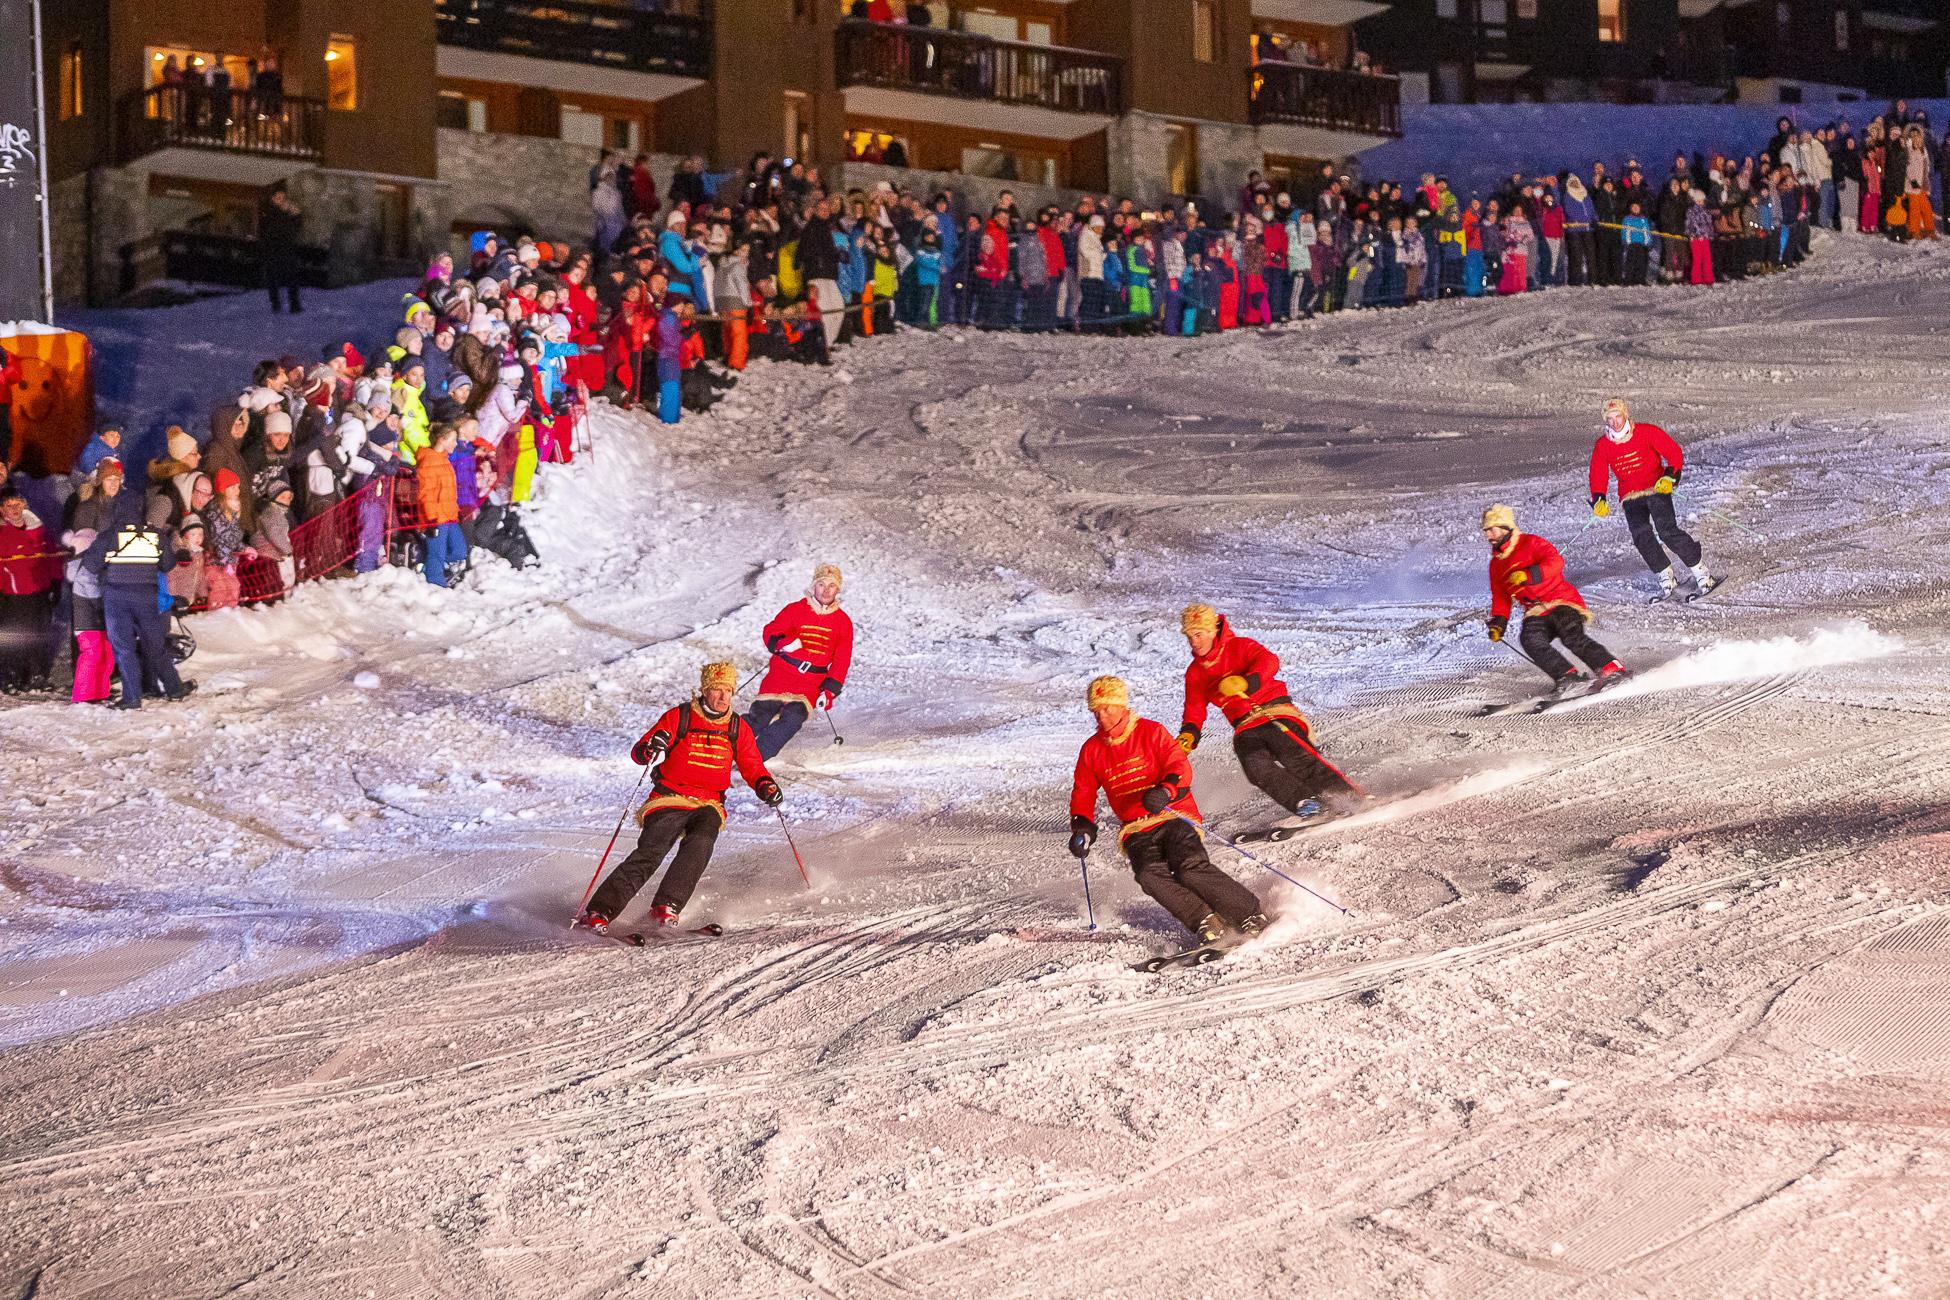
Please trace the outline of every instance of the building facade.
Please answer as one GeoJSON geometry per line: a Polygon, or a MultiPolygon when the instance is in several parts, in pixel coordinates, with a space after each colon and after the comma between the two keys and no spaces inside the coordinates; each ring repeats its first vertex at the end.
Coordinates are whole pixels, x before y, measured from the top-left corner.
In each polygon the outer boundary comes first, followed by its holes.
{"type": "Polygon", "coordinates": [[[247,278],[258,211],[267,187],[283,182],[300,205],[317,278],[342,283],[411,264],[476,223],[576,240],[589,234],[588,173],[606,149],[650,156],[660,177],[686,155],[725,171],[762,152],[822,167],[829,183],[954,184],[978,202],[1007,187],[1028,198],[1108,191],[1150,204],[1193,195],[1228,206],[1248,171],[1305,172],[1399,136],[1399,82],[1358,70],[1353,24],[1389,11],[1375,0],[941,0],[910,8],[927,24],[872,21],[855,0],[390,0],[232,0],[70,0],[46,6],[51,151],[58,223],[57,296],[66,301],[116,301],[154,280],[247,278]]]}
{"type": "Polygon", "coordinates": [[[1942,0],[1402,0],[1383,13],[1357,23],[1357,40],[1403,79],[1411,102],[1468,103],[1557,101],[1798,103],[1900,96],[1933,96],[1945,93],[1945,43],[1950,22],[1942,0]]]}

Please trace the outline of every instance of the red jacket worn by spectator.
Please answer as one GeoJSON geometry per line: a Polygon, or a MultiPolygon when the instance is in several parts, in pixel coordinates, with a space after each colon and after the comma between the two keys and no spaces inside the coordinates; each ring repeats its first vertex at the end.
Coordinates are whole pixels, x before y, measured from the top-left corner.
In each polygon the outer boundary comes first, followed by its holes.
{"type": "Polygon", "coordinates": [[[1650,494],[1659,479],[1669,474],[1676,479],[1683,469],[1684,457],[1680,446],[1659,426],[1635,422],[1624,442],[1614,441],[1608,434],[1600,435],[1594,447],[1589,468],[1589,486],[1594,500],[1606,495],[1611,475],[1617,476],[1620,501],[1650,494]]]}
{"type": "Polygon", "coordinates": [[[1195,821],[1202,820],[1192,794],[1192,779],[1189,759],[1163,724],[1131,714],[1120,734],[1108,735],[1100,728],[1082,745],[1074,772],[1071,814],[1094,821],[1098,790],[1103,789],[1113,812],[1122,824],[1119,840],[1170,821],[1174,811],[1195,821]],[[1146,791],[1161,784],[1177,792],[1167,811],[1153,814],[1145,809],[1141,800],[1146,791]]]}
{"type": "Polygon", "coordinates": [[[1009,238],[1006,228],[992,219],[986,226],[983,233],[977,272],[978,276],[993,285],[1001,283],[1008,276],[1009,262],[1009,238]]]}
{"type": "Polygon", "coordinates": [[[1511,612],[1513,599],[1524,606],[1526,616],[1543,614],[1561,606],[1571,606],[1589,618],[1589,612],[1578,590],[1563,577],[1563,559],[1555,547],[1543,538],[1514,531],[1503,547],[1491,550],[1490,583],[1493,616],[1506,620],[1511,612]],[[1512,583],[1513,576],[1520,572],[1525,576],[1522,582],[1512,583]]]}
{"type": "Polygon", "coordinates": [[[459,522],[457,481],[453,465],[448,456],[428,446],[417,452],[416,460],[417,500],[423,524],[430,526],[459,522]]]}
{"type": "Polygon", "coordinates": [[[1039,226],[1036,233],[1045,255],[1047,273],[1052,283],[1059,281],[1064,277],[1067,265],[1061,236],[1052,226],[1039,226]]]}
{"type": "Polygon", "coordinates": [[[44,591],[62,575],[62,563],[39,520],[29,511],[22,526],[12,526],[0,520],[0,594],[27,595],[44,591]]]}
{"type": "Polygon", "coordinates": [[[748,724],[732,709],[714,720],[696,700],[669,709],[637,743],[644,747],[660,737],[667,754],[656,770],[652,795],[640,809],[639,820],[667,808],[713,808],[723,824],[725,817],[724,800],[734,765],[749,787],[770,778],[748,724]]]}
{"type": "Polygon", "coordinates": [[[852,621],[836,600],[831,607],[819,607],[810,595],[783,608],[763,630],[762,637],[773,657],[756,698],[800,702],[811,710],[817,697],[826,691],[828,680],[843,687],[849,669],[854,637],[852,621]],[[804,669],[786,661],[786,656],[810,666],[804,669]]]}
{"type": "Polygon", "coordinates": [[[1212,651],[1203,658],[1195,658],[1186,671],[1182,729],[1198,739],[1209,708],[1216,705],[1237,731],[1245,731],[1281,718],[1298,723],[1310,738],[1311,726],[1293,703],[1285,684],[1278,677],[1280,660],[1258,641],[1234,634],[1227,619],[1221,616],[1212,651]],[[1232,676],[1244,677],[1245,693],[1228,696],[1220,691],[1220,683],[1232,676]]]}

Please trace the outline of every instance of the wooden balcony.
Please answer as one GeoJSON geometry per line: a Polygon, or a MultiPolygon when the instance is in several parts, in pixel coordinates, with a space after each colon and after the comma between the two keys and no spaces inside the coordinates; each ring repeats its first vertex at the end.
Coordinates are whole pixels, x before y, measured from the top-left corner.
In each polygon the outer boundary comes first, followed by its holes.
{"type": "Polygon", "coordinates": [[[1122,59],[1081,49],[1011,42],[936,28],[846,21],[836,33],[837,85],[913,92],[1009,106],[1108,117],[1121,112],[1122,59]]]}
{"type": "Polygon", "coordinates": [[[1251,85],[1250,118],[1255,125],[1283,124],[1326,131],[1391,139],[1401,137],[1400,83],[1397,77],[1369,75],[1280,62],[1261,62],[1254,65],[1251,85]]]}
{"type": "Polygon", "coordinates": [[[264,95],[245,89],[218,91],[199,85],[177,86],[160,85],[125,95],[119,103],[118,155],[124,163],[167,149],[178,148],[213,151],[311,164],[322,158],[323,101],[284,94],[264,95]]]}
{"type": "Polygon", "coordinates": [[[437,40],[440,45],[628,71],[708,78],[711,60],[710,23],[703,10],[703,0],[667,0],[660,11],[575,0],[434,0],[437,40]]]}

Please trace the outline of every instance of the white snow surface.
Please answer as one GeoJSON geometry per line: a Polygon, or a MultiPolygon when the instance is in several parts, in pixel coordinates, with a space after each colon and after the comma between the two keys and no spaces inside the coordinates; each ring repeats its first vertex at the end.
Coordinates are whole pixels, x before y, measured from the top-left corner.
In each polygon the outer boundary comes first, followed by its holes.
{"type": "MultiPolygon", "coordinates": [[[[279,607],[199,617],[195,699],[130,715],[44,703],[0,709],[0,1072],[0,1293],[42,1297],[283,1296],[1915,1296],[1948,1294],[1950,765],[1944,337],[1950,250],[1826,238],[1802,272],[1709,291],[1579,291],[1352,315],[1192,341],[904,334],[850,349],[832,371],[756,364],[720,409],[670,429],[599,407],[594,460],[544,470],[530,525],[546,562],[524,574],[487,561],[455,592],[397,571],[307,585],[279,607]],[[1376,797],[1358,814],[1252,852],[1352,910],[1344,917],[1222,847],[1213,855],[1282,917],[1268,940],[1214,966],[1150,977],[1128,967],[1179,938],[1107,850],[1091,857],[1096,933],[1063,840],[1086,682],[1119,671],[1143,712],[1175,725],[1185,656],[1176,610],[1209,599],[1274,649],[1325,750],[1376,797]],[[833,738],[816,718],[774,766],[816,889],[802,888],[778,825],[742,788],[686,922],[723,922],[727,937],[630,951],[564,929],[636,778],[628,745],[715,657],[760,666],[758,630],[822,559],[841,563],[860,644],[833,738]],[[1552,715],[1477,716],[1546,683],[1483,633],[1486,563],[1476,517],[1494,499],[1557,543],[1635,682],[1552,715]],[[1696,605],[1644,605],[1652,582],[1616,518],[1585,531],[1585,465],[1602,399],[1621,393],[1689,449],[1680,507],[1726,584],[1696,605]]],[[[246,298],[125,318],[135,336],[197,320],[205,376],[247,370],[262,320],[246,298]]],[[[1224,832],[1270,823],[1279,812],[1245,783],[1215,717],[1194,759],[1201,805],[1224,832]]],[[[184,378],[133,375],[123,392],[176,391],[184,378]]]]}

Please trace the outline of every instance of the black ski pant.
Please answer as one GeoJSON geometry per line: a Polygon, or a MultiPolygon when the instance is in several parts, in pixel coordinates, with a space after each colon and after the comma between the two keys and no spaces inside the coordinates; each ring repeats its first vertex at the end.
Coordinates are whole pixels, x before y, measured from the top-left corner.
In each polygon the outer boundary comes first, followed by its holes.
{"type": "Polygon", "coordinates": [[[746,722],[751,726],[755,742],[762,759],[769,762],[796,734],[809,719],[810,711],[803,702],[763,698],[756,701],[746,715],[746,722]]]}
{"type": "Polygon", "coordinates": [[[1594,254],[1593,236],[1589,230],[1567,232],[1565,240],[1567,267],[1567,283],[1572,286],[1589,285],[1592,281],[1594,254]]]}
{"type": "Polygon", "coordinates": [[[1295,737],[1306,734],[1298,723],[1274,719],[1238,732],[1233,736],[1233,748],[1250,782],[1291,813],[1306,799],[1317,799],[1326,792],[1352,790],[1350,783],[1307,744],[1295,737]]]}
{"type": "Polygon", "coordinates": [[[1643,286],[1647,281],[1649,266],[1649,249],[1644,245],[1634,245],[1625,249],[1623,283],[1629,286],[1643,286]]]}
{"type": "Polygon", "coordinates": [[[1586,616],[1576,606],[1560,605],[1542,615],[1528,614],[1523,621],[1519,640],[1523,650],[1533,662],[1555,680],[1559,680],[1574,671],[1573,666],[1551,645],[1554,639],[1595,673],[1614,660],[1614,656],[1585,632],[1586,616]]]}
{"type": "Polygon", "coordinates": [[[1140,888],[1188,929],[1196,932],[1199,923],[1212,912],[1234,925],[1261,910],[1257,897],[1210,862],[1196,829],[1185,820],[1174,818],[1160,825],[1128,836],[1122,845],[1140,888]]]}
{"type": "Polygon", "coordinates": [[[1634,544],[1652,571],[1658,573],[1670,567],[1667,550],[1689,568],[1699,563],[1702,555],[1702,546],[1677,522],[1672,496],[1655,492],[1649,495],[1629,498],[1622,503],[1624,515],[1634,544]]]}
{"type": "Polygon", "coordinates": [[[679,848],[654,897],[653,905],[667,905],[680,911],[690,898],[711,857],[723,820],[717,809],[709,806],[692,809],[679,807],[661,809],[644,818],[637,846],[610,874],[589,901],[589,910],[613,921],[655,873],[675,842],[679,848]]]}
{"type": "Polygon", "coordinates": [[[158,682],[167,695],[179,695],[183,688],[166,645],[167,621],[157,607],[157,593],[153,583],[133,585],[103,584],[104,613],[107,633],[122,680],[124,708],[140,708],[144,682],[158,682]]]}

